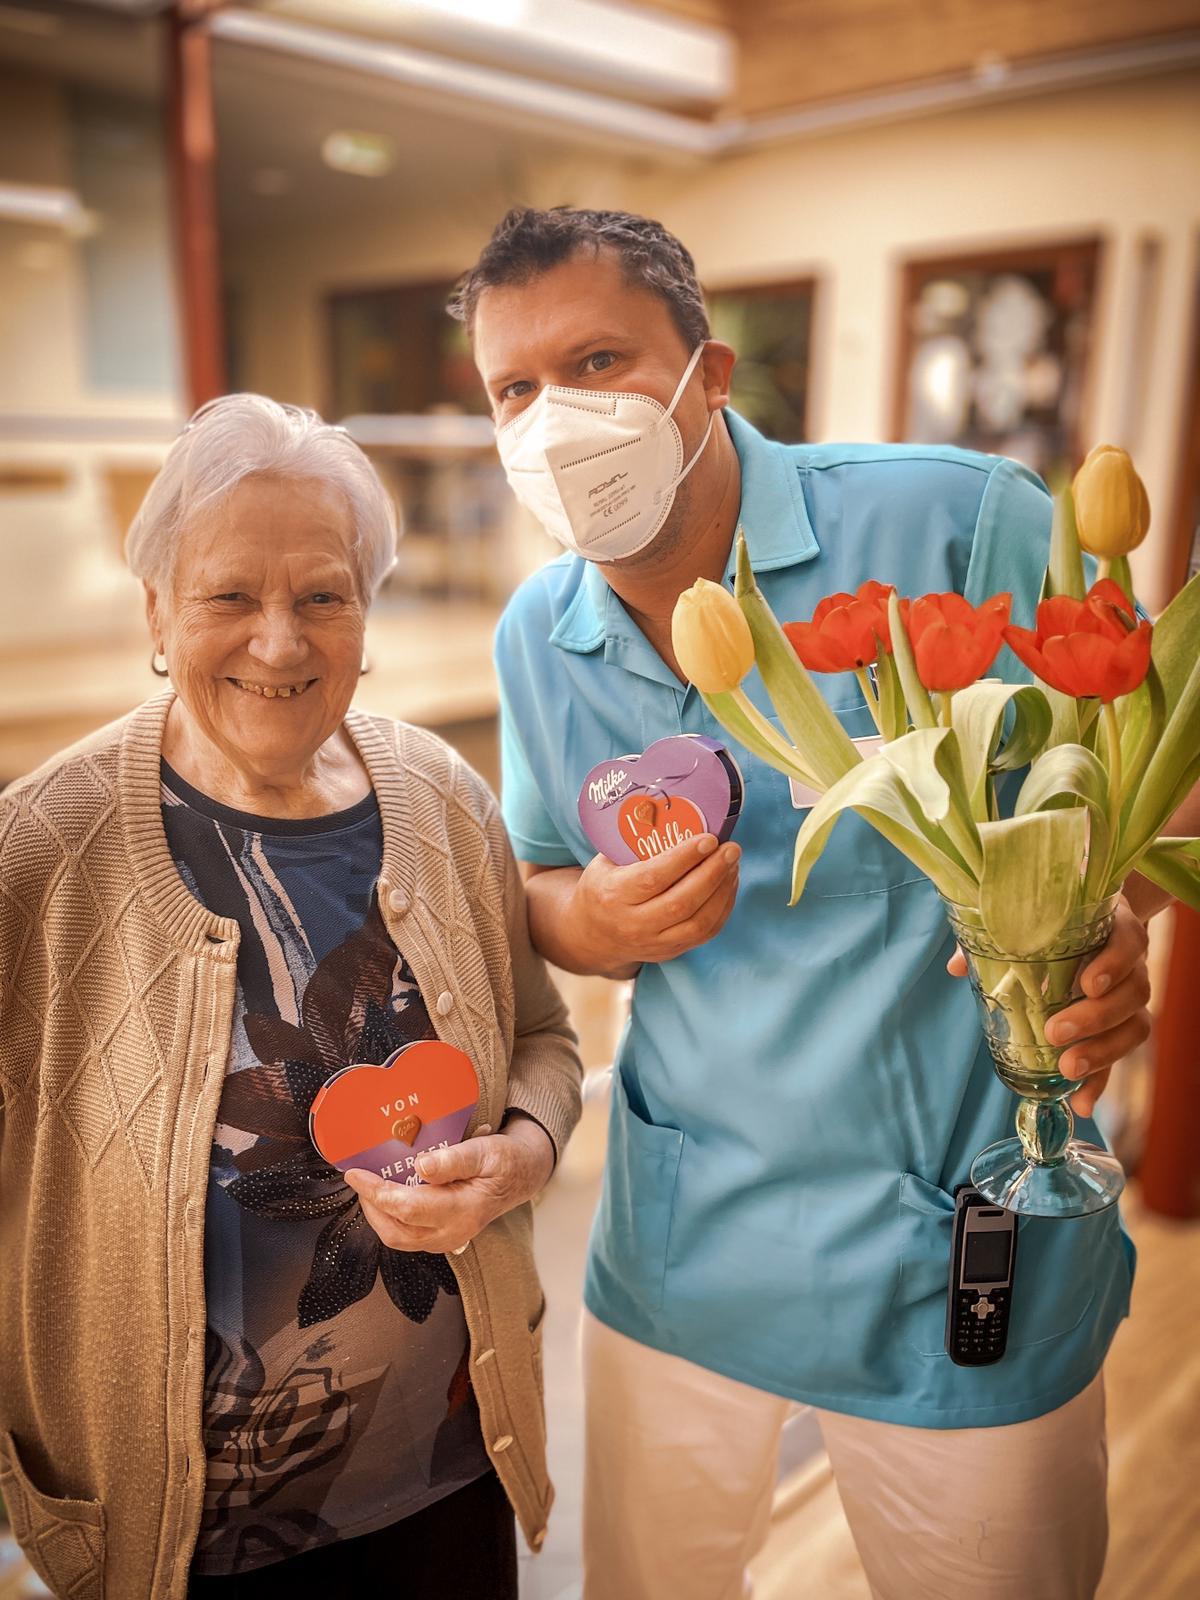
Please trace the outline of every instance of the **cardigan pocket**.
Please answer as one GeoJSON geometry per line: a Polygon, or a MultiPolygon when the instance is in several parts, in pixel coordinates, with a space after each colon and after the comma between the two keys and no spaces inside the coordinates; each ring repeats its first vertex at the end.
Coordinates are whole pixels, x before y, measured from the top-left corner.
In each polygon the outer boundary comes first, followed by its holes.
{"type": "Polygon", "coordinates": [[[23,1465],[13,1436],[6,1432],[0,1436],[0,1493],[8,1510],[13,1532],[31,1566],[60,1600],[102,1600],[105,1557],[105,1514],[101,1501],[50,1497],[35,1486],[23,1465]]]}
{"type": "Polygon", "coordinates": [[[544,1374],[543,1351],[546,1303],[543,1298],[541,1308],[530,1327],[530,1358],[534,1379],[539,1395],[544,1397],[544,1374]]]}

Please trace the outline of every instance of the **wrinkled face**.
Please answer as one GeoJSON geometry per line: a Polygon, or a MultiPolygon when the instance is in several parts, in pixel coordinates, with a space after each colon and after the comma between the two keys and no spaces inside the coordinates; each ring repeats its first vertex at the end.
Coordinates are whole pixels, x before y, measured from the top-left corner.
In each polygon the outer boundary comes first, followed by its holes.
{"type": "Polygon", "coordinates": [[[200,514],[182,529],[169,594],[148,591],[148,613],[156,643],[163,649],[178,697],[202,733],[235,765],[256,770],[302,764],[340,727],[360,674],[366,613],[352,551],[353,527],[343,496],[317,481],[249,477],[213,508],[200,514]]]}

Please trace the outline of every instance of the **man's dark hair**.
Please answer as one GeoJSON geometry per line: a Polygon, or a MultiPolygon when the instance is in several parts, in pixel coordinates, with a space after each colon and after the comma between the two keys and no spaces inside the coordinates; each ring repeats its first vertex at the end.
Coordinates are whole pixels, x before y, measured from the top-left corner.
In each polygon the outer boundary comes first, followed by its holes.
{"type": "Polygon", "coordinates": [[[627,283],[654,293],[664,300],[689,350],[710,337],[709,323],[692,256],[682,244],[657,221],[624,212],[577,209],[561,206],[546,210],[520,207],[511,209],[498,224],[475,265],[460,278],[446,309],[471,331],[479,295],[485,288],[526,284],[581,251],[610,249],[619,257],[627,283]]]}

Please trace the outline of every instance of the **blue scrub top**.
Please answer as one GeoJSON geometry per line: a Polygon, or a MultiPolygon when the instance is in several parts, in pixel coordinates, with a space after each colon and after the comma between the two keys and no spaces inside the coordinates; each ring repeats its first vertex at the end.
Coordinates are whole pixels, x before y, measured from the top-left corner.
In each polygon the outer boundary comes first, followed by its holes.
{"type": "MultiPolygon", "coordinates": [[[[585,1298],[595,1316],[631,1338],[778,1395],[865,1417],[933,1428],[996,1425],[1029,1419],[1065,1403],[1095,1376],[1129,1300],[1133,1257],[1115,1210],[1077,1221],[1022,1220],[1007,1357],[990,1368],[958,1368],[942,1349],[955,1188],[982,1147],[1011,1133],[1016,1100],[995,1077],[967,984],[944,971],[954,945],[936,891],[909,861],[856,815],[841,817],[796,909],[787,908],[793,840],[800,821],[785,778],[736,745],[659,657],[594,566],[568,553],[526,580],[501,618],[495,651],[502,698],[503,809],[518,857],[533,863],[582,866],[595,854],[577,819],[577,791],[591,766],[681,732],[714,735],[730,745],[746,781],[735,837],[743,849],[738,902],[719,936],[667,963],[642,966],[617,1061],[603,1194],[591,1238],[585,1298]]],[[[1047,558],[1051,500],[1038,478],[1010,460],[943,447],[778,445],[726,410],[742,473],[741,519],[759,585],[780,620],[807,619],[822,596],[877,578],[910,595],[955,589],[974,601],[1012,589],[1015,621],[1029,625],[1047,558]]],[[[816,679],[852,738],[875,731],[853,674],[816,679]]],[[[1029,676],[1006,648],[993,672],[1022,682],[1029,676]]],[[[771,715],[757,672],[743,687],[771,715]]]]}

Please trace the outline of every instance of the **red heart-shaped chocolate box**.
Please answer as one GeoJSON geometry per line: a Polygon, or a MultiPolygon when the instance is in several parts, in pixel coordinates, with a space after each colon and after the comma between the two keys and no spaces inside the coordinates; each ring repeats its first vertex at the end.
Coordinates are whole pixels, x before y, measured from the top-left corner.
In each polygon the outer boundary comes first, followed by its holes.
{"type": "Polygon", "coordinates": [[[365,1064],[350,1066],[333,1075],[319,1090],[310,1108],[310,1133],[313,1144],[326,1161],[343,1172],[357,1166],[400,1181],[416,1182],[415,1157],[423,1151],[460,1142],[478,1102],[479,1085],[471,1060],[459,1049],[440,1040],[427,1040],[401,1047],[381,1066],[365,1064]]]}

